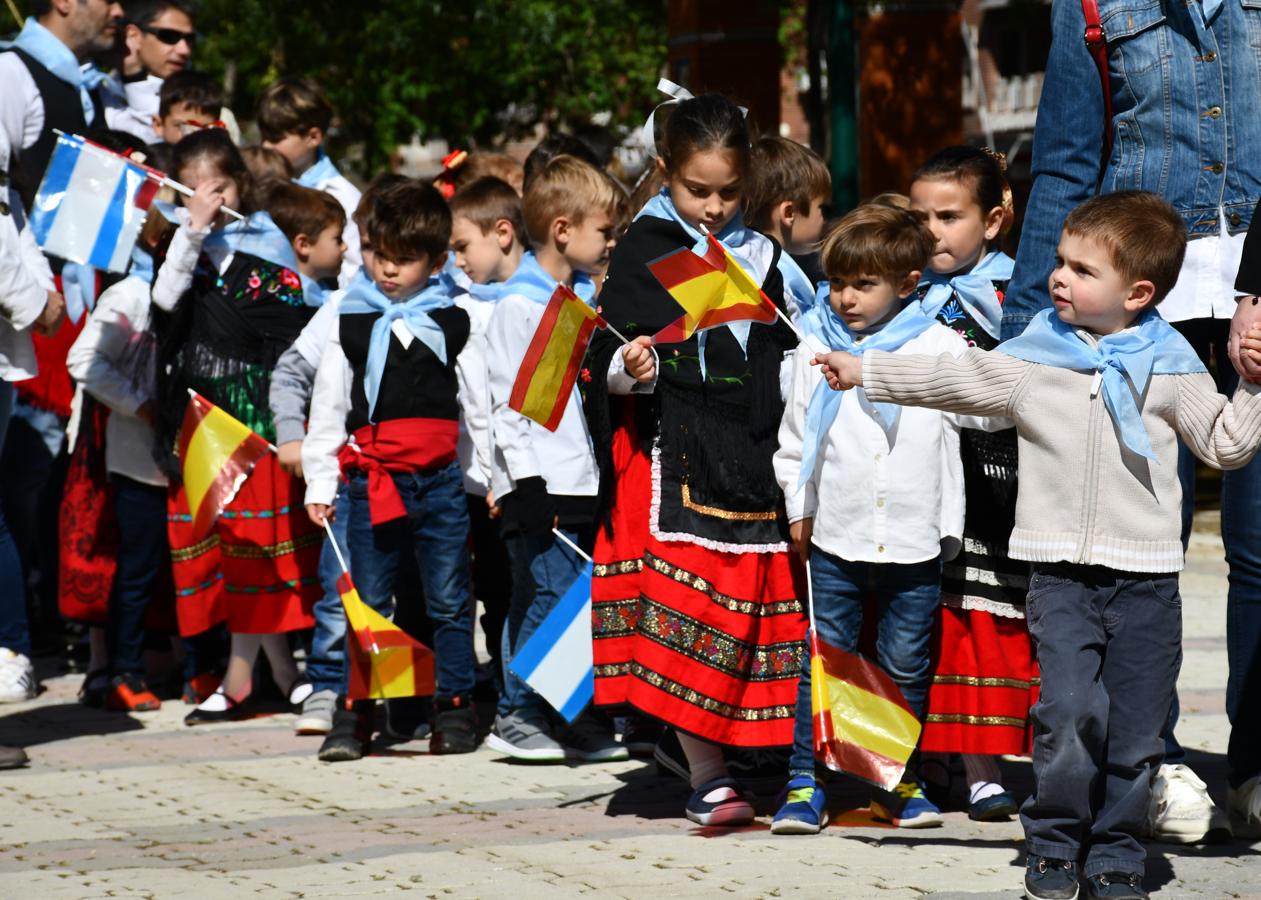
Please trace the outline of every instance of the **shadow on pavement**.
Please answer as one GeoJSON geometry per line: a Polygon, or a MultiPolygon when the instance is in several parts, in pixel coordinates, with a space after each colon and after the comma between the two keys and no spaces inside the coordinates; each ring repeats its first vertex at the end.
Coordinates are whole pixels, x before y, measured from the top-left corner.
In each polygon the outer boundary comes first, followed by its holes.
{"type": "Polygon", "coordinates": [[[27,747],[85,736],[109,735],[142,730],[144,725],[128,714],[89,708],[75,701],[52,706],[44,706],[25,710],[0,717],[0,743],[16,746],[27,747]]]}

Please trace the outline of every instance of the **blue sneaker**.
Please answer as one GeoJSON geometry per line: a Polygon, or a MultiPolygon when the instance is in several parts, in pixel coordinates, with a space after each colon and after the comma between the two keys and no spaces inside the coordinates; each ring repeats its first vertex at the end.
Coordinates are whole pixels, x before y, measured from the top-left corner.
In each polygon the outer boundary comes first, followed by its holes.
{"type": "Polygon", "coordinates": [[[903,781],[897,785],[893,792],[877,791],[870,804],[873,815],[878,821],[887,821],[900,828],[915,828],[938,827],[944,823],[939,809],[925,797],[922,787],[915,781],[903,781]]]}
{"type": "Polygon", "coordinates": [[[824,789],[816,783],[813,777],[808,775],[799,775],[790,779],[786,787],[786,798],[781,807],[773,818],[771,828],[772,834],[817,834],[827,823],[826,795],[824,789]]]}

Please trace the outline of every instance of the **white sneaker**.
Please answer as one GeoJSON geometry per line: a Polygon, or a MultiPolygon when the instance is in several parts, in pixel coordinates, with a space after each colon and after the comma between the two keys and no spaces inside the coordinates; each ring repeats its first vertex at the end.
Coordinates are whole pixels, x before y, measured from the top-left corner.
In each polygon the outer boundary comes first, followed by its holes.
{"type": "Polygon", "coordinates": [[[1239,788],[1228,789],[1228,806],[1238,834],[1242,837],[1253,839],[1261,836],[1261,776],[1256,776],[1244,782],[1239,788]]]}
{"type": "Polygon", "coordinates": [[[331,732],[333,715],[337,699],[337,692],[330,690],[311,691],[302,703],[302,712],[294,723],[295,733],[299,735],[321,735],[331,732]]]}
{"type": "Polygon", "coordinates": [[[1171,843],[1199,843],[1212,833],[1215,837],[1228,837],[1229,823],[1225,816],[1216,808],[1207,791],[1206,785],[1188,766],[1181,764],[1163,764],[1153,778],[1147,825],[1153,839],[1171,843]]]}
{"type": "Polygon", "coordinates": [[[22,702],[32,699],[36,696],[37,690],[33,667],[30,660],[24,655],[16,653],[7,648],[0,648],[0,703],[9,703],[22,702]]]}

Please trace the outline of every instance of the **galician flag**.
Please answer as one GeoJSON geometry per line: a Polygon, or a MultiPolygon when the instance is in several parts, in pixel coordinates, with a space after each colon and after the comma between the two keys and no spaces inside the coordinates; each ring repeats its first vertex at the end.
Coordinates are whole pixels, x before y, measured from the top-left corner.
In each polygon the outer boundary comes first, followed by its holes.
{"type": "Polygon", "coordinates": [[[60,135],[30,212],[30,226],[36,242],[48,254],[106,271],[125,272],[142,225],[164,175],[77,136],[60,135]]]}
{"type": "Polygon", "coordinates": [[[228,413],[194,392],[190,391],[190,399],[182,425],[177,452],[181,462],[183,482],[195,533],[199,537],[206,535],[224,507],[233,499],[259,459],[272,450],[270,444],[255,432],[228,413]]]}
{"type": "Polygon", "coordinates": [[[562,284],[557,286],[549,301],[522,362],[509,399],[509,407],[554,432],[558,427],[570,397],[592,334],[597,327],[606,327],[604,320],[569,288],[562,284]]]}
{"type": "Polygon", "coordinates": [[[578,578],[509,663],[510,670],[524,681],[569,722],[574,721],[594,698],[594,683],[591,585],[592,581],[592,564],[588,561],[578,578]]]}
{"type": "Polygon", "coordinates": [[[347,630],[352,637],[345,642],[350,664],[350,675],[347,698],[351,700],[396,698],[433,695],[435,686],[434,653],[363,602],[352,582],[348,572],[343,571],[336,584],[347,616],[347,630]]]}
{"type": "Polygon", "coordinates": [[[812,629],[810,636],[812,707],[815,757],[831,769],[852,775],[888,790],[893,790],[903,775],[907,762],[919,739],[921,724],[909,707],[897,686],[879,667],[857,655],[846,652],[819,640],[812,629]]]}
{"type": "Polygon", "coordinates": [[[704,245],[705,251],[702,256],[694,249],[682,248],[647,264],[650,271],[683,309],[683,316],[657,333],[653,340],[659,343],[675,343],[685,341],[698,331],[738,321],[774,322],[777,315],[776,308],[760,287],[712,234],[708,234],[704,245]]]}

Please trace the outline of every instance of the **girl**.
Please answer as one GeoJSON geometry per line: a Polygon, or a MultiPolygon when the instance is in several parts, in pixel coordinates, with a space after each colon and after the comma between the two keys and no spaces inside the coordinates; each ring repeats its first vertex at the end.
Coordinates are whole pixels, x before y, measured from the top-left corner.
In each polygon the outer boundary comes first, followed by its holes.
{"type": "MultiPolygon", "coordinates": [[[[781,360],[797,343],[789,327],[743,322],[708,330],[682,343],[659,345],[658,380],[641,393],[631,386],[618,341],[601,332],[591,347],[587,409],[602,473],[603,527],[596,542],[593,596],[597,704],[628,703],[678,729],[694,791],[685,812],[697,824],[745,824],[754,812],[727,770],[721,746],[765,747],[789,744],[805,623],[798,600],[801,573],[789,553],[787,524],[772,465],[783,404],[778,384],[781,360]]],[[[776,265],[781,250],[773,241],[745,227],[738,211],[751,145],[742,112],[723,96],[707,95],[678,102],[665,128],[658,164],[665,186],[642,209],[613,253],[600,301],[603,316],[625,335],[651,335],[680,318],[682,310],[650,272],[646,264],[703,239],[703,229],[716,236],[782,310],[784,289],[776,265]]]]}
{"type": "MultiPolygon", "coordinates": [[[[1028,568],[1007,558],[1007,542],[1014,523],[1016,488],[1016,441],[1014,429],[991,433],[963,428],[961,442],[966,498],[963,550],[943,568],[942,614],[934,645],[935,664],[920,747],[925,756],[919,771],[931,798],[941,801],[949,794],[948,761],[932,754],[961,753],[969,790],[969,816],[976,820],[1006,819],[1016,813],[1015,799],[1002,788],[996,755],[1025,755],[1031,750],[1028,712],[1036,698],[1038,681],[1034,655],[1023,617],[1028,568]]],[[[959,146],[940,150],[916,171],[910,191],[911,207],[923,214],[938,243],[918,292],[926,312],[956,331],[972,345],[988,351],[998,343],[1001,306],[1014,261],[996,247],[1012,223],[1013,207],[1002,157],[988,150],[959,146]]]]}
{"type": "MultiPolygon", "coordinates": [[[[280,354],[292,343],[314,310],[306,304],[289,243],[265,213],[256,212],[244,223],[229,223],[222,207],[252,212],[252,179],[239,152],[222,129],[206,129],[187,136],[173,148],[176,177],[194,189],[153,286],[152,301],[161,310],[177,314],[164,329],[162,355],[169,365],[159,418],[159,436],[168,457],[178,434],[191,388],[271,441],[275,438],[268,401],[270,375],[280,354]]],[[[238,718],[245,714],[253,667],[260,646],[265,650],[274,676],[292,704],[300,704],[311,690],[292,662],[284,632],[312,626],[311,606],[320,592],[316,568],[323,535],[308,521],[302,504],[303,484],[282,471],[273,453],[261,459],[205,539],[192,534],[187,500],[175,477],[168,504],[169,532],[181,633],[192,636],[225,620],[232,635],[229,664],[221,686],[186,717],[187,724],[238,718]]]]}

